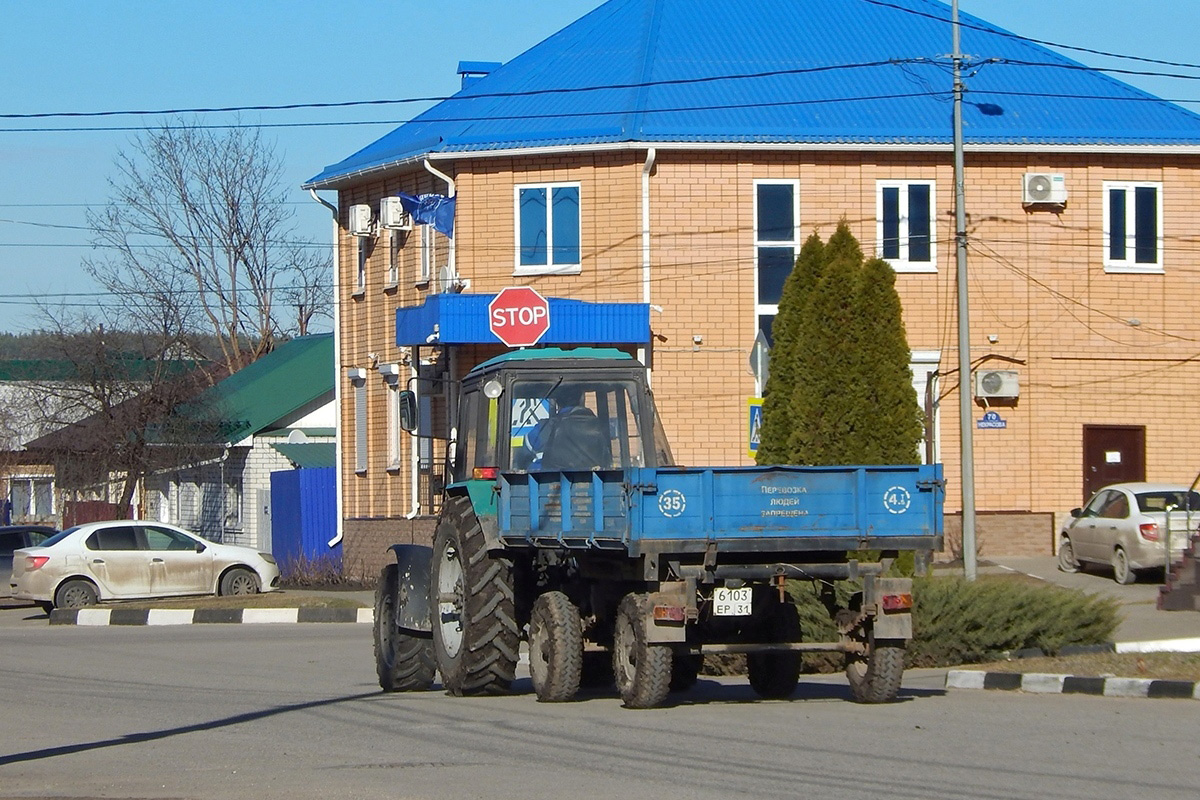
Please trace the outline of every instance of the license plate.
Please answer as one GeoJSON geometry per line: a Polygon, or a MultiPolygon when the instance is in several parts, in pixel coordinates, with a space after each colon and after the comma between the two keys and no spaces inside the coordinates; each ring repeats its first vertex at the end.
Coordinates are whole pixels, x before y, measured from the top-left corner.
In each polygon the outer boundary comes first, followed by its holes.
{"type": "Polygon", "coordinates": [[[720,587],[714,589],[713,602],[713,614],[719,616],[749,616],[752,612],[752,591],[750,587],[735,589],[720,587]]]}

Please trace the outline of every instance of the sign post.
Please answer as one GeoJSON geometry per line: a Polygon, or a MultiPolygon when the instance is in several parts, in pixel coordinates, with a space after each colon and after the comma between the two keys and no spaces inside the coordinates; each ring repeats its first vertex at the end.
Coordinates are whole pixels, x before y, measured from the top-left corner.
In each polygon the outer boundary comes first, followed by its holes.
{"type": "Polygon", "coordinates": [[[546,333],[550,327],[549,306],[548,301],[532,287],[509,287],[500,291],[488,305],[488,323],[490,332],[511,349],[535,345],[546,333]]]}

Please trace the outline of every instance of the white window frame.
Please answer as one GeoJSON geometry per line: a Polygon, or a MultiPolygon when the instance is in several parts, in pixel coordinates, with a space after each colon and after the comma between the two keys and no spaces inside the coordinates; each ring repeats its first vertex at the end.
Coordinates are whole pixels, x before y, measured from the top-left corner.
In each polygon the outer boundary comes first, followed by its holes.
{"type": "Polygon", "coordinates": [[[357,249],[357,271],[355,285],[353,292],[354,296],[361,296],[365,293],[366,281],[367,257],[367,237],[355,237],[357,249]]]}
{"type": "Polygon", "coordinates": [[[236,476],[228,476],[225,481],[224,490],[224,530],[232,532],[242,532],[244,524],[243,514],[244,486],[241,478],[236,476]]]}
{"type": "Polygon", "coordinates": [[[403,238],[403,232],[396,229],[389,229],[389,238],[388,267],[384,288],[385,290],[397,288],[399,282],[400,264],[400,255],[403,238]]]}
{"type": "Polygon", "coordinates": [[[876,256],[887,261],[896,273],[937,273],[937,209],[936,182],[932,180],[908,179],[876,181],[876,256]],[[908,256],[909,252],[909,187],[914,185],[929,186],[929,209],[930,255],[929,261],[910,261],[908,256]],[[883,255],[884,237],[883,196],[884,189],[899,189],[899,222],[900,258],[887,258],[883,255]]]}
{"type": "Polygon", "coordinates": [[[1164,206],[1163,185],[1161,181],[1104,181],[1102,185],[1103,201],[1103,264],[1106,272],[1112,273],[1147,274],[1160,274],[1164,272],[1164,255],[1163,210],[1164,206]],[[1136,205],[1134,198],[1136,188],[1153,188],[1156,192],[1156,263],[1136,263],[1136,205]],[[1118,260],[1111,257],[1110,244],[1111,222],[1110,211],[1110,193],[1115,190],[1123,190],[1126,194],[1126,258],[1118,260]]]}
{"type": "Polygon", "coordinates": [[[18,475],[9,477],[8,500],[13,503],[11,512],[14,524],[32,519],[46,519],[57,514],[56,483],[53,475],[18,475]],[[17,509],[13,492],[14,488],[17,483],[26,485],[28,505],[25,509],[17,509]],[[50,488],[49,495],[49,509],[39,508],[37,492],[35,486],[39,483],[48,483],[50,488]]]}
{"type": "Polygon", "coordinates": [[[516,184],[514,188],[513,198],[514,218],[514,276],[549,275],[573,275],[581,273],[583,252],[583,225],[584,221],[582,184],[577,181],[516,184]],[[547,217],[546,221],[547,239],[547,263],[543,265],[530,265],[521,263],[521,235],[520,192],[527,189],[545,189],[547,199],[547,217]],[[579,234],[579,262],[568,264],[553,264],[554,233],[553,228],[553,190],[557,188],[574,188],[578,190],[580,208],[578,216],[579,234]]]}
{"type": "Polygon", "coordinates": [[[419,226],[421,231],[421,243],[419,269],[415,282],[417,286],[427,285],[430,281],[435,267],[436,251],[435,229],[430,225],[424,224],[419,226]]]}
{"type": "Polygon", "coordinates": [[[366,370],[359,368],[352,368],[347,370],[347,376],[351,383],[353,400],[354,452],[354,473],[359,474],[366,474],[368,467],[368,420],[366,370]]]}
{"type": "Polygon", "coordinates": [[[796,179],[754,179],[753,184],[753,206],[754,244],[754,300],[755,304],[754,331],[755,337],[761,327],[760,318],[764,316],[778,316],[778,304],[769,304],[759,303],[760,292],[759,279],[759,249],[763,247],[791,248],[793,265],[799,252],[801,244],[800,239],[801,222],[800,217],[800,181],[796,179]],[[793,209],[793,236],[791,240],[760,240],[758,225],[759,216],[758,211],[759,187],[765,185],[788,185],[792,187],[793,209]]]}
{"type": "Polygon", "coordinates": [[[387,448],[385,470],[391,472],[399,471],[402,467],[401,439],[402,431],[400,424],[400,384],[398,370],[395,374],[385,374],[384,378],[387,389],[387,448]]]}
{"type": "MultiPolygon", "coordinates": [[[[925,408],[925,396],[928,384],[932,381],[933,401],[933,412],[932,427],[934,464],[940,461],[940,415],[937,395],[938,387],[938,371],[940,367],[941,350],[911,350],[909,368],[912,375],[912,383],[917,396],[917,401],[923,413],[925,408]]],[[[924,435],[919,443],[919,463],[926,464],[926,441],[924,435]]]]}

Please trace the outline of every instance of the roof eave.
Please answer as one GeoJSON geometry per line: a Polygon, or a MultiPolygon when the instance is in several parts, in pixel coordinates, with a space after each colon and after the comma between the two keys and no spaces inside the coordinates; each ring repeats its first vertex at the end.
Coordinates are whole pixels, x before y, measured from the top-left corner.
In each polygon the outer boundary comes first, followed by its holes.
{"type": "MultiPolygon", "coordinates": [[[[842,151],[951,152],[954,146],[949,142],[890,142],[868,141],[829,142],[817,141],[779,142],[659,141],[636,141],[536,146],[423,153],[302,184],[303,189],[334,190],[360,182],[363,178],[386,175],[429,161],[522,157],[534,155],[558,155],[576,153],[643,151],[653,147],[658,150],[709,151],[842,151]]],[[[1136,143],[1074,143],[1052,142],[1039,143],[969,142],[964,144],[964,151],[980,153],[1071,153],[1200,155],[1200,142],[1182,144],[1136,143]]]]}

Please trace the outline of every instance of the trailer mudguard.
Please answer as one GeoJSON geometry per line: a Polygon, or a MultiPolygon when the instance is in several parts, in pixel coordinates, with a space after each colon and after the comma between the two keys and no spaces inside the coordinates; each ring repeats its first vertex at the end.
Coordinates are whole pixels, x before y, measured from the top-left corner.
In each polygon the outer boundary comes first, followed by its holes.
{"type": "Polygon", "coordinates": [[[397,623],[399,627],[413,631],[425,633],[432,633],[429,602],[432,557],[433,551],[431,546],[410,544],[397,544],[390,547],[395,556],[398,567],[398,580],[396,604],[397,623]]]}

